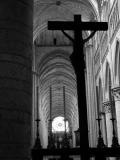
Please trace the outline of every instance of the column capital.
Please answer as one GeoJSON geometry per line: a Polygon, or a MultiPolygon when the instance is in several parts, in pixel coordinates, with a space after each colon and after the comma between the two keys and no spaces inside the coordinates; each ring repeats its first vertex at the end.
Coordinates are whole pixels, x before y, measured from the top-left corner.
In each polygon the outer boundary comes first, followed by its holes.
{"type": "Polygon", "coordinates": [[[109,101],[104,102],[102,103],[104,110],[105,113],[108,114],[106,113],[111,113],[111,102],[109,101]]]}
{"type": "Polygon", "coordinates": [[[112,93],[114,97],[114,98],[118,100],[119,99],[120,101],[120,86],[112,88],[112,93]]]}
{"type": "Polygon", "coordinates": [[[94,44],[90,43],[85,45],[85,49],[88,49],[93,47],[93,45],[94,44]]]}

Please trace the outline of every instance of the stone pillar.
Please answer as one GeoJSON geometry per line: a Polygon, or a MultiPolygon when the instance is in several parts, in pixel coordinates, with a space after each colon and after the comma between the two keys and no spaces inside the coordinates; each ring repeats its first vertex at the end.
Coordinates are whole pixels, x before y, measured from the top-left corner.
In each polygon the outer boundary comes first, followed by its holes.
{"type": "Polygon", "coordinates": [[[113,91],[115,103],[115,117],[116,115],[115,119],[116,117],[117,127],[117,131],[118,141],[120,145],[120,87],[115,87],[117,88],[113,88],[113,91]]]}
{"type": "Polygon", "coordinates": [[[36,94],[37,90],[36,92],[37,84],[37,73],[35,65],[36,64],[35,57],[35,43],[33,46],[33,51],[32,66],[32,83],[33,81],[32,88],[32,136],[31,134],[32,138],[32,145],[33,147],[35,143],[36,133],[36,121],[35,120],[37,119],[36,115],[36,111],[37,109],[36,108],[37,104],[36,99],[37,95],[36,94]]]}
{"type": "Polygon", "coordinates": [[[96,101],[95,94],[96,96],[95,91],[95,82],[93,61],[93,56],[92,47],[94,47],[90,44],[88,44],[85,49],[86,53],[85,56],[86,54],[86,91],[87,103],[88,119],[89,135],[89,139],[90,147],[95,147],[96,145],[97,137],[96,118],[97,118],[96,115],[96,107],[97,105],[95,99],[96,101]]]}
{"type": "Polygon", "coordinates": [[[104,127],[103,130],[103,137],[105,141],[106,137],[106,130],[107,132],[107,146],[110,147],[111,147],[112,143],[112,139],[113,135],[112,132],[113,134],[113,128],[112,123],[110,119],[112,118],[111,111],[111,102],[109,101],[105,102],[103,104],[105,115],[106,116],[102,118],[102,126],[104,127]]]}
{"type": "Polygon", "coordinates": [[[74,130],[72,130],[72,147],[76,147],[76,143],[75,134],[74,130]]]}
{"type": "Polygon", "coordinates": [[[32,101],[32,59],[32,41],[33,35],[32,37],[33,29],[32,23],[33,11],[33,5],[32,0],[1,0],[0,3],[0,160],[29,160],[30,156],[31,142],[31,123],[32,101]]]}

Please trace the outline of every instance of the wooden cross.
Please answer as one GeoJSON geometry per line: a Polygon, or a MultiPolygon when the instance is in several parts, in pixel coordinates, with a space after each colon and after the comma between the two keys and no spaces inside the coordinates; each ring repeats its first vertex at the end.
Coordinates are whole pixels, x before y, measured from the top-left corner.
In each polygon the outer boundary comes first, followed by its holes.
{"type": "Polygon", "coordinates": [[[74,15],[74,21],[49,21],[48,24],[48,29],[51,30],[61,30],[73,43],[73,54],[70,56],[71,62],[74,68],[76,74],[77,82],[78,100],[79,121],[80,137],[80,141],[81,159],[84,160],[88,160],[89,158],[88,152],[89,148],[88,133],[87,112],[86,99],[85,77],[85,73],[84,75],[85,69],[84,55],[83,51],[84,43],[88,41],[91,37],[92,38],[96,31],[100,31],[102,30],[104,31],[108,29],[108,26],[106,22],[82,22],[81,19],[81,15],[74,15]],[[88,38],[84,39],[83,39],[82,35],[82,31],[87,31],[89,30],[93,31],[92,32],[88,38]],[[74,32],[74,39],[67,34],[64,30],[73,30],[74,32]]]}

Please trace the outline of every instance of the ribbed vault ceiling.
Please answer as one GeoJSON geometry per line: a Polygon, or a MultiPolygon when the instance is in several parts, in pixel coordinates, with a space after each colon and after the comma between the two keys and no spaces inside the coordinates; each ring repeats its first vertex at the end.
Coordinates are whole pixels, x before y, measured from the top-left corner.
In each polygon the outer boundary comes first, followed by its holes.
{"type": "MultiPolygon", "coordinates": [[[[52,105],[52,118],[55,118],[57,116],[64,116],[64,107],[63,90],[63,86],[65,86],[65,99],[66,113],[66,117],[72,126],[74,122],[74,124],[78,125],[78,116],[77,95],[76,82],[76,78],[73,67],[70,62],[69,57],[72,51],[72,49],[68,52],[65,48],[72,46],[72,43],[66,38],[63,35],[60,31],[55,31],[57,32],[47,30],[47,24],[48,20],[55,21],[53,20],[72,21],[75,14],[82,14],[82,21],[90,21],[97,20],[99,16],[98,6],[99,6],[96,0],[34,0],[34,31],[33,35],[35,44],[37,49],[35,50],[36,58],[36,70],[39,72],[40,96],[42,106],[42,110],[44,111],[46,116],[46,120],[49,120],[50,116],[50,101],[52,105]],[[51,101],[50,98],[50,86],[52,91],[52,96],[51,101]],[[59,46],[57,49],[53,46],[55,45],[59,46]],[[56,39],[56,44],[54,44],[54,39],[56,39]],[[47,48],[44,51],[43,48],[47,48]],[[64,49],[61,47],[64,46],[64,49]],[[51,51],[50,46],[52,49],[51,51]]],[[[73,32],[69,31],[69,35],[73,36],[73,32]]]]}
{"type": "Polygon", "coordinates": [[[49,119],[50,117],[50,102],[52,105],[52,119],[56,117],[57,116],[64,116],[64,101],[65,103],[66,113],[66,117],[72,124],[71,117],[77,116],[77,100],[76,83],[76,79],[74,71],[72,66],[69,60],[69,54],[62,51],[57,50],[57,52],[53,53],[54,52],[50,53],[44,60],[43,59],[39,67],[40,80],[39,78],[40,83],[41,97],[43,106],[41,106],[45,108],[46,116],[46,118],[49,119]],[[65,87],[65,98],[64,100],[63,87],[65,87]],[[50,100],[50,86],[51,88],[51,93],[52,97],[50,100]]]}

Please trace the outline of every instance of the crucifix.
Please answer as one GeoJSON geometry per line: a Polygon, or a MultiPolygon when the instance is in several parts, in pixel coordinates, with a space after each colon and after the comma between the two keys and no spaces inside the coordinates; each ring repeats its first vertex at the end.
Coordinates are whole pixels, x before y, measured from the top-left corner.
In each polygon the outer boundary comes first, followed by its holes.
{"type": "Polygon", "coordinates": [[[86,98],[85,77],[85,73],[84,75],[85,69],[85,65],[83,49],[84,45],[88,40],[94,36],[95,32],[99,30],[99,31],[103,30],[104,31],[108,29],[108,27],[107,22],[82,22],[81,19],[81,15],[74,15],[74,21],[48,21],[48,29],[51,30],[61,30],[65,36],[67,36],[73,43],[73,52],[71,56],[70,57],[71,62],[74,68],[76,75],[77,83],[78,101],[79,122],[80,136],[80,143],[81,159],[84,160],[88,160],[89,158],[88,152],[89,150],[88,130],[87,113],[86,98]],[[82,35],[82,31],[87,31],[90,30],[92,31],[88,38],[84,39],[83,39],[82,35]],[[64,30],[73,30],[74,32],[74,38],[73,38],[67,34],[64,30]]]}

